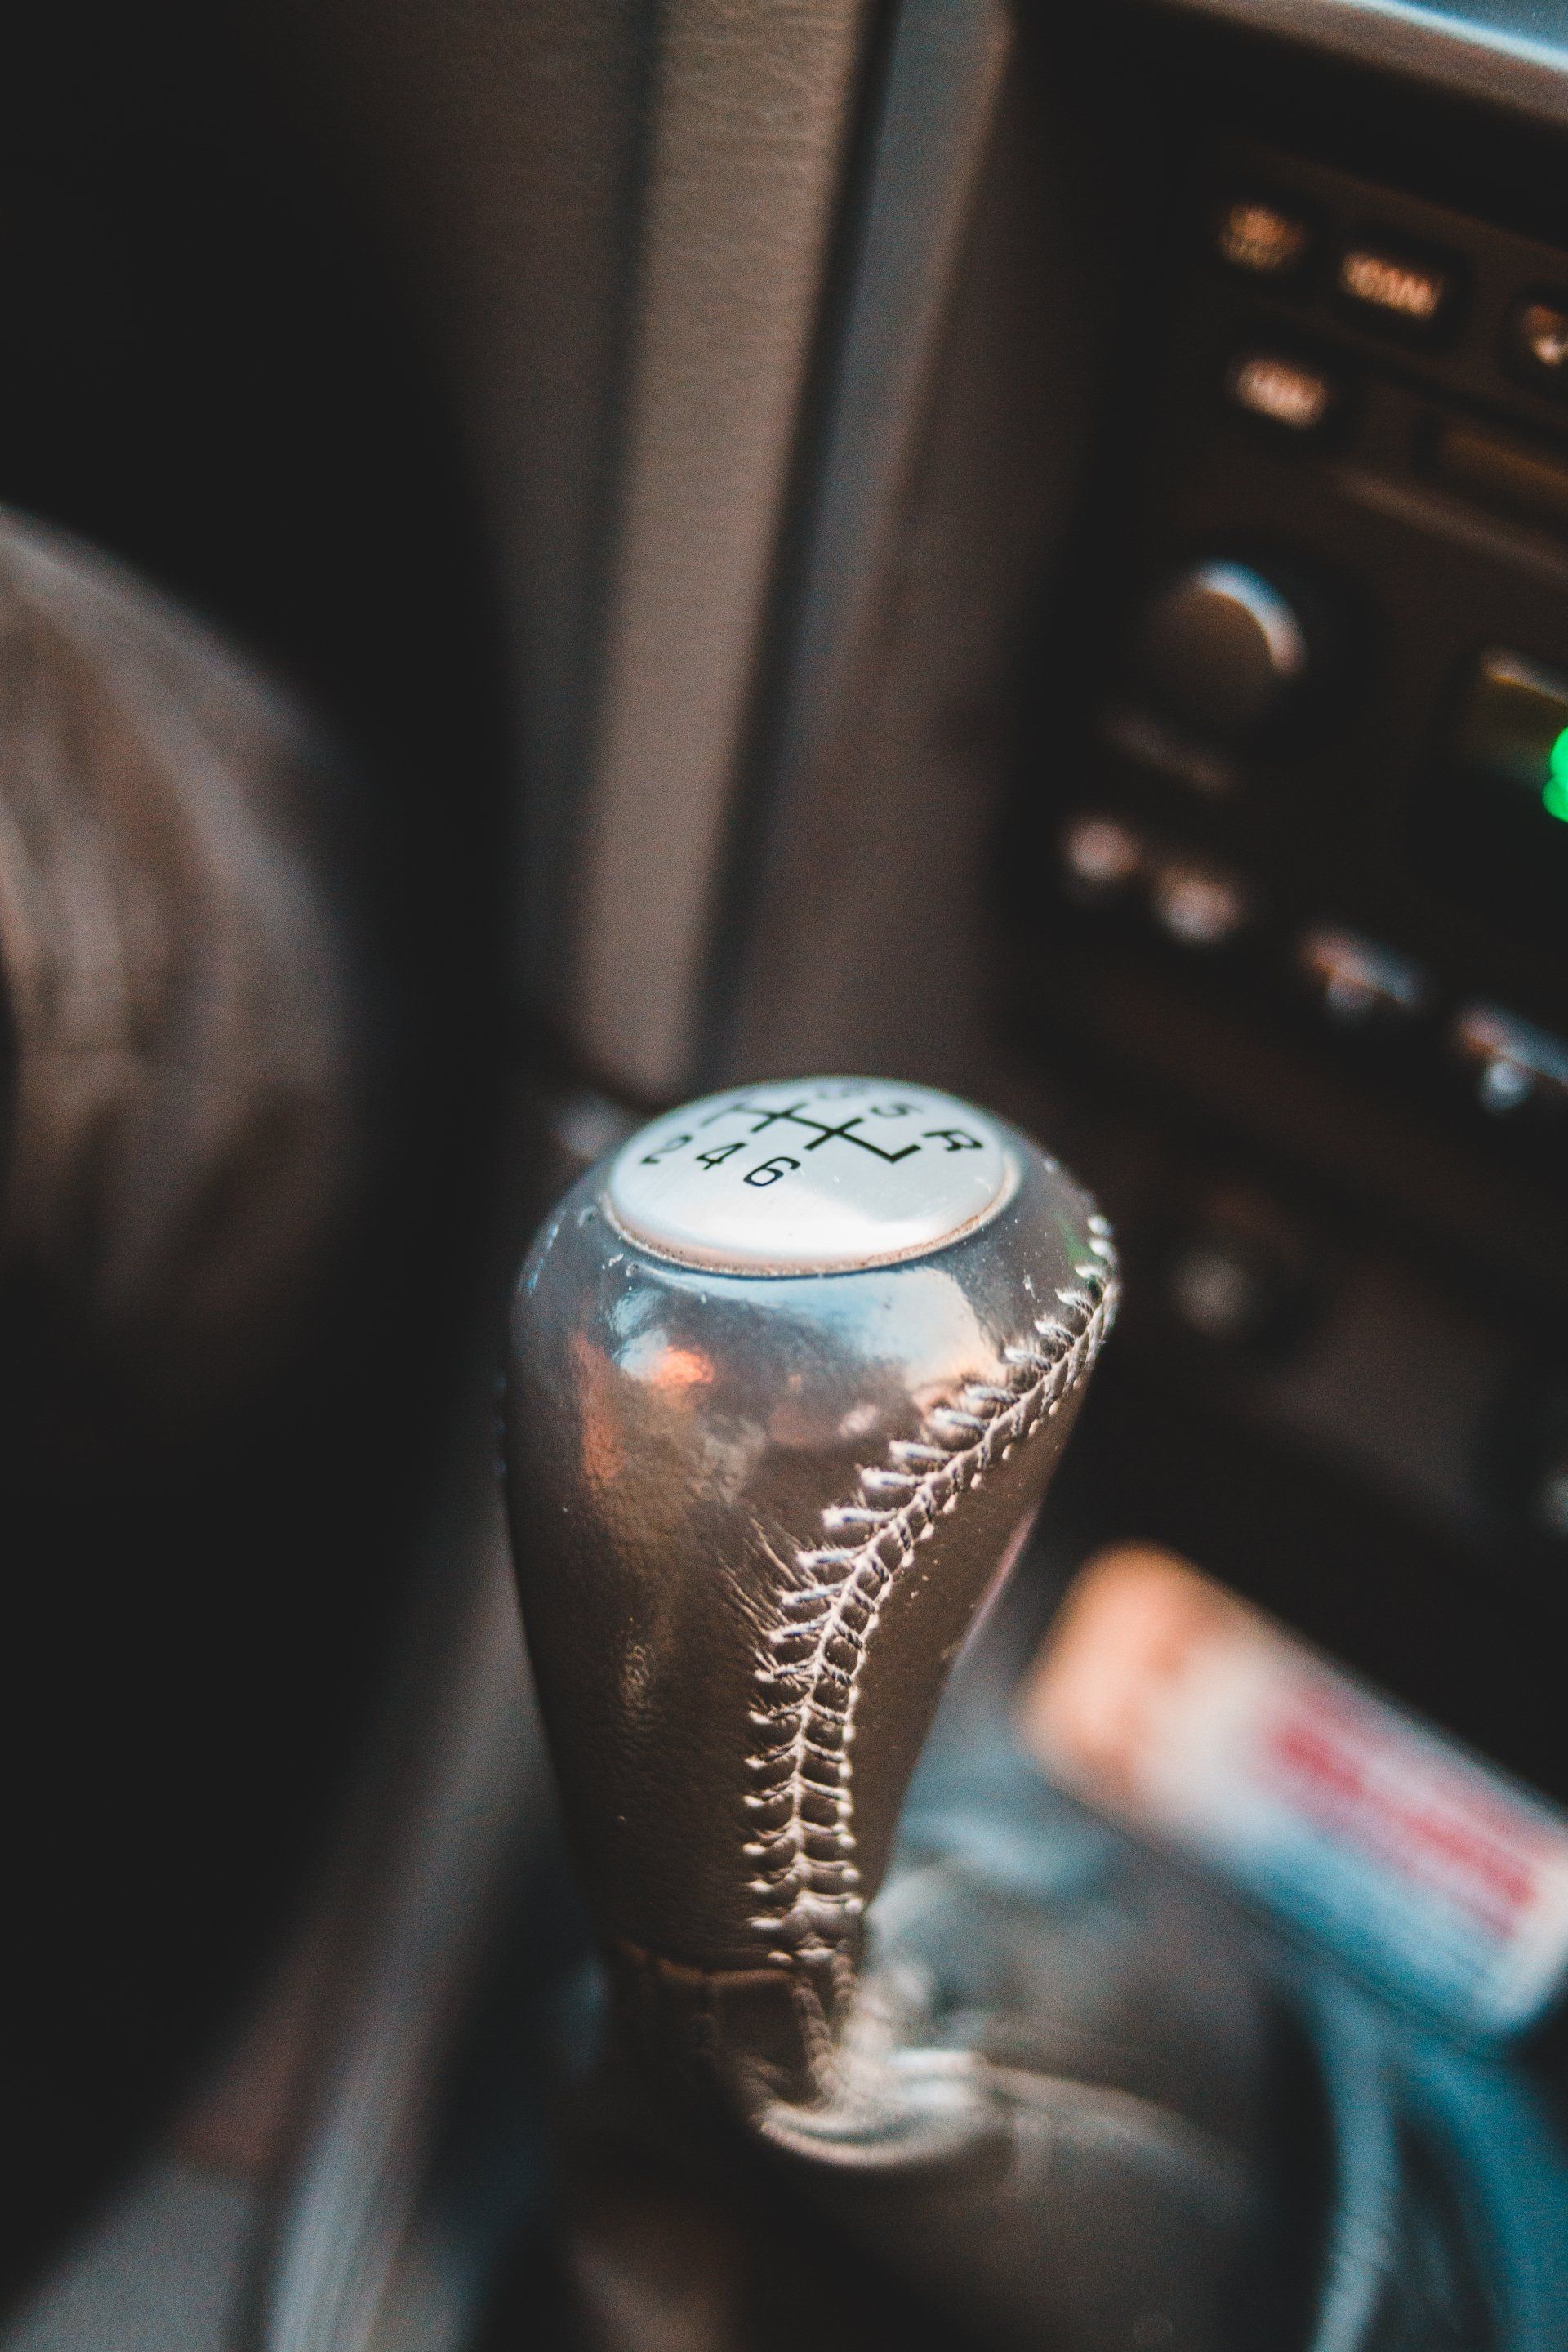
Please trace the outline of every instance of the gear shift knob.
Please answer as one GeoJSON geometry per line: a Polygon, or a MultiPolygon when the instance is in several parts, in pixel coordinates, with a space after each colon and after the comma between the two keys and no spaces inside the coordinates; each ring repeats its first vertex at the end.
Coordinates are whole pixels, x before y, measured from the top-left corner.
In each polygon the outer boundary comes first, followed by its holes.
{"type": "Polygon", "coordinates": [[[531,1654],[578,1864],[603,1937],[633,1963],[700,1980],[778,1972],[822,2030],[853,1979],[863,1908],[883,1876],[903,1795],[953,1655],[1028,1530],[1115,1306],[1114,1256],[1108,1226],[1073,1180],[1021,1134],[944,1094],[880,1082],[821,1078],[731,1090],[657,1119],[565,1196],[531,1252],[512,1310],[509,1452],[518,1572],[531,1654]]]}

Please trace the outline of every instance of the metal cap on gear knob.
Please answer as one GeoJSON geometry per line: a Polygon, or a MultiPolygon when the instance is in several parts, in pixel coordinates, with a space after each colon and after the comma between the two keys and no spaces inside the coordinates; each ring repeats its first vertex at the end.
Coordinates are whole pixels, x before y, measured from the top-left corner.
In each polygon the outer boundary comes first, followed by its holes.
{"type": "Polygon", "coordinates": [[[1107,1224],[1072,1178],[1018,1131],[943,1093],[870,1079],[817,1078],[731,1089],[655,1120],[564,1196],[529,1255],[512,1311],[509,1461],[517,1566],[529,1640],[574,1850],[599,1928],[612,1948],[701,1974],[781,1970],[847,1982],[859,1948],[861,1911],[885,1872],[899,1809],[952,1657],[1029,1528],[1115,1307],[1114,1255],[1107,1224]]]}

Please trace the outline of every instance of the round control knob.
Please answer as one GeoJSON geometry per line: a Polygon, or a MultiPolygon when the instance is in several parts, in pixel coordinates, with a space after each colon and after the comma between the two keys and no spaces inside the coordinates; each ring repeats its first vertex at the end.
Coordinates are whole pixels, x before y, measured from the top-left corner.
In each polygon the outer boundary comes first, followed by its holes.
{"type": "Polygon", "coordinates": [[[1251,733],[1277,717],[1300,693],[1313,665],[1313,651],[1300,596],[1259,571],[1237,562],[1214,559],[1186,569],[1160,592],[1145,614],[1140,649],[1142,671],[1170,714],[1205,732],[1232,739],[1251,733]]]}

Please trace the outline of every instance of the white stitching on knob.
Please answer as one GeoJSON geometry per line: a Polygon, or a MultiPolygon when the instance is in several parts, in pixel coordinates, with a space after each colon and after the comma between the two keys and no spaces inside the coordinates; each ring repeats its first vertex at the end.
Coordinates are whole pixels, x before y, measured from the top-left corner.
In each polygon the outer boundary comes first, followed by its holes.
{"type": "Polygon", "coordinates": [[[757,1740],[748,1764],[768,1784],[742,1797],[748,1810],[767,1815],[743,1853],[761,1867],[747,1884],[769,1904],[752,1922],[780,1965],[836,1951],[864,1906],[855,1857],[852,1748],[861,1673],[888,1591],[937,1519],[1058,1410],[1086,1375],[1114,1318],[1119,1289],[1109,1225],[1097,1214],[1090,1219],[1089,1254],[1055,1297],[1069,1320],[1053,1313],[1037,1318],[1029,1339],[1001,1351],[1017,1379],[1011,1388],[975,1381],[928,1413],[920,1439],[890,1442],[888,1465],[861,1468],[857,1500],[823,1512],[824,1533],[864,1531],[860,1543],[798,1550],[794,1563],[805,1581],[777,1597],[780,1620],[763,1634],[755,1673],[757,1740]]]}

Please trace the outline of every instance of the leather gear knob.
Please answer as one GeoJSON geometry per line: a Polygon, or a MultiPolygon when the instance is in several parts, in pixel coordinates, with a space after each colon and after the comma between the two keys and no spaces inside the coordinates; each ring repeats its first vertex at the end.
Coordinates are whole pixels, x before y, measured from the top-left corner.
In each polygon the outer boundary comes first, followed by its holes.
{"type": "Polygon", "coordinates": [[[809,2055],[853,1981],[864,1906],[883,1879],[901,1801],[952,1660],[1030,1527],[1115,1307],[1115,1259],[1108,1227],[1083,1190],[1026,1137],[948,1096],[875,1080],[775,1083],[717,1095],[655,1121],[568,1192],[539,1236],[516,1292],[511,1335],[509,1458],[518,1573],[530,1645],[575,1854],[598,1927],[612,1949],[712,1991],[775,1975],[791,1983],[809,2055]]]}

